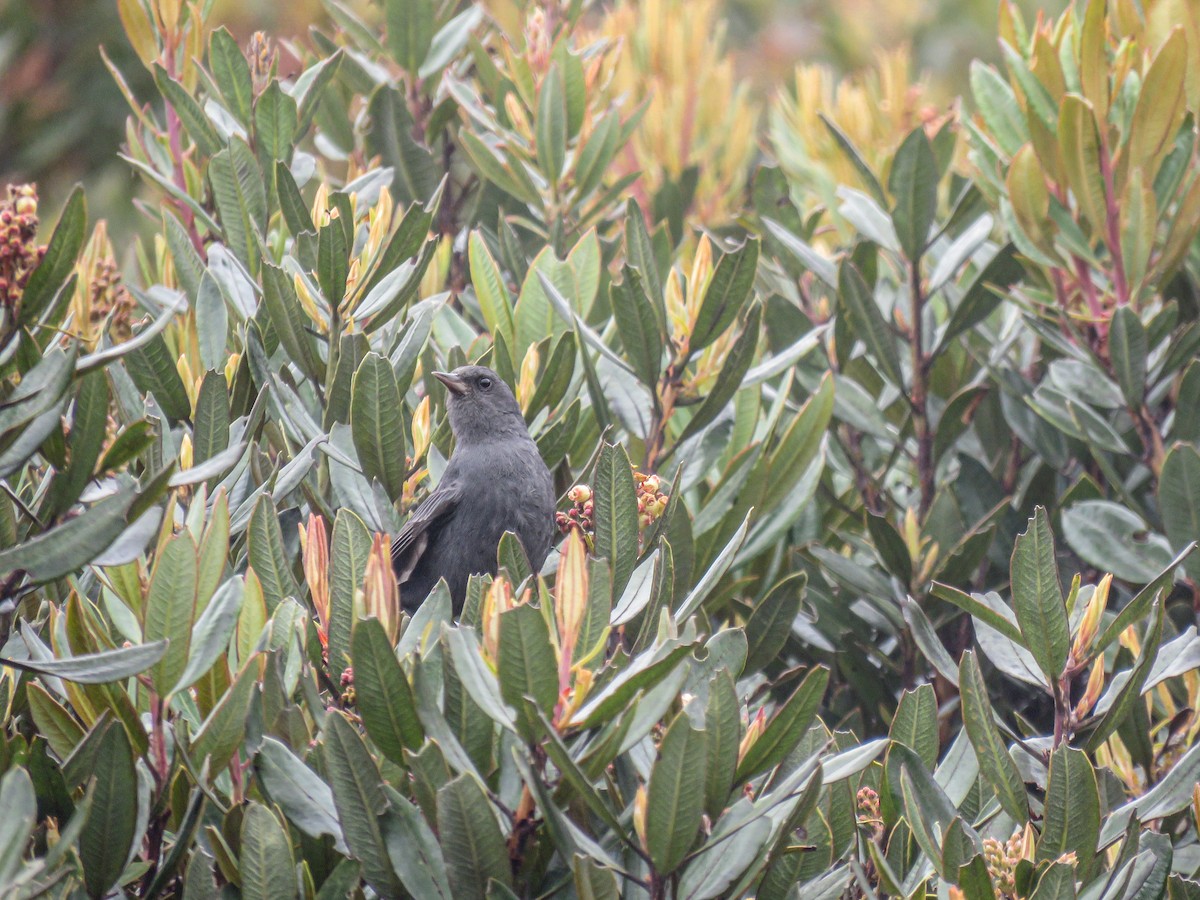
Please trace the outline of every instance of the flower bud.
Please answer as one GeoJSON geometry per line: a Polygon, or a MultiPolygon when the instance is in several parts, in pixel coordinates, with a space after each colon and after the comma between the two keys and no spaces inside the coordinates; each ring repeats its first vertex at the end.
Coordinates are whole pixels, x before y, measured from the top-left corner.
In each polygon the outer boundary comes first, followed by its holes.
{"type": "Polygon", "coordinates": [[[1095,705],[1099,698],[1103,687],[1105,671],[1103,655],[1096,658],[1093,664],[1084,693],[1078,702],[1075,709],[1075,718],[1080,719],[1087,715],[1095,705]]]}
{"type": "Polygon", "coordinates": [[[739,745],[738,752],[738,760],[739,764],[761,735],[765,727],[766,719],[765,708],[760,708],[749,726],[739,745]]]}
{"type": "Polygon", "coordinates": [[[399,591],[391,563],[390,548],[383,534],[376,534],[373,539],[372,546],[367,558],[362,594],[363,598],[363,610],[366,616],[373,616],[379,620],[393,645],[399,637],[400,611],[399,591]]]}
{"type": "Polygon", "coordinates": [[[316,515],[310,515],[306,527],[299,525],[303,566],[317,616],[318,632],[323,638],[327,636],[330,614],[330,599],[328,573],[329,562],[327,537],[323,517],[316,515]]]}
{"type": "Polygon", "coordinates": [[[179,467],[181,471],[192,468],[193,458],[193,448],[190,434],[185,434],[181,441],[179,453],[179,467]]]}
{"type": "Polygon", "coordinates": [[[590,487],[585,484],[578,484],[569,490],[568,497],[573,503],[584,504],[591,500],[592,494],[590,487]]]}
{"type": "Polygon", "coordinates": [[[643,847],[646,848],[646,819],[648,803],[647,789],[643,785],[638,787],[634,801],[633,821],[636,833],[643,847]]]}
{"type": "Polygon", "coordinates": [[[1100,623],[1107,605],[1112,579],[1112,574],[1106,574],[1096,586],[1085,610],[1071,651],[1072,658],[1078,663],[1087,659],[1090,648],[1098,632],[1100,623]]]}

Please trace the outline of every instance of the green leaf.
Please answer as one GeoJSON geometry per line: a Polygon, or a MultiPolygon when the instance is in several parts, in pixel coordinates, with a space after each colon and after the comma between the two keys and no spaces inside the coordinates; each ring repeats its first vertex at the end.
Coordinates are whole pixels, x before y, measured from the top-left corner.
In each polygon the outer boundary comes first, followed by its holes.
{"type": "Polygon", "coordinates": [[[251,150],[241,139],[234,137],[224,150],[213,156],[208,166],[208,174],[219,219],[230,250],[252,275],[257,272],[260,258],[259,243],[266,233],[267,217],[266,188],[262,174],[251,150]]]}
{"type": "Polygon", "coordinates": [[[369,479],[377,479],[383,486],[389,498],[394,501],[400,498],[407,473],[405,458],[405,430],[402,411],[402,403],[392,367],[387,360],[371,351],[364,358],[355,374],[352,387],[351,414],[352,435],[364,475],[369,479]]]}
{"type": "Polygon", "coordinates": [[[721,336],[752,298],[759,255],[759,241],[751,239],[747,241],[739,248],[722,256],[715,269],[704,293],[689,345],[691,353],[696,354],[721,336]]]}
{"type": "Polygon", "coordinates": [[[1143,687],[1157,656],[1162,637],[1164,618],[1164,604],[1156,601],[1153,607],[1152,619],[1144,636],[1140,654],[1115,698],[1086,742],[1084,749],[1091,753],[1095,752],[1117,729],[1133,710],[1135,704],[1143,702],[1141,695],[1143,687]]]}
{"type": "Polygon", "coordinates": [[[153,67],[154,80],[165,101],[174,109],[188,134],[202,157],[210,157],[221,150],[222,141],[211,121],[200,105],[182,84],[169,76],[162,66],[156,63],[153,67]]]}
{"type": "MultiPolygon", "coordinates": [[[[677,624],[681,624],[699,609],[736,561],[739,552],[746,539],[754,512],[752,508],[747,511],[740,525],[714,559],[702,576],[696,580],[694,585],[679,604],[673,617],[677,624]]],[[[736,519],[732,519],[726,524],[730,524],[736,519]]],[[[686,510],[681,515],[686,516],[686,510]]]]}
{"type": "Polygon", "coordinates": [[[1037,861],[1053,861],[1065,854],[1074,852],[1086,882],[1086,873],[1092,869],[1097,847],[1101,818],[1101,811],[1096,774],[1085,752],[1064,745],[1054,749],[1050,756],[1048,781],[1044,807],[1044,825],[1037,846],[1037,861]]]}
{"type": "MultiPolygon", "coordinates": [[[[384,165],[394,168],[392,190],[398,200],[426,202],[434,193],[437,188],[440,170],[429,150],[416,142],[413,136],[414,123],[404,93],[386,84],[373,93],[368,105],[371,128],[366,138],[368,153],[381,156],[384,165]]],[[[429,0],[388,0],[389,11],[396,5],[411,3],[423,7],[429,5],[429,0]]]]}
{"type": "Polygon", "coordinates": [[[155,690],[162,697],[166,697],[177,684],[187,665],[192,629],[195,617],[198,574],[198,549],[189,532],[184,531],[171,538],[157,558],[150,584],[145,611],[144,639],[148,642],[165,639],[170,642],[163,659],[153,667],[151,675],[155,690]]]}
{"type": "Polygon", "coordinates": [[[415,805],[389,788],[384,787],[390,805],[382,820],[384,837],[391,862],[397,874],[412,897],[452,899],[445,859],[436,837],[415,805]]]}
{"type": "Polygon", "coordinates": [[[424,741],[424,733],[419,720],[411,687],[382,626],[377,619],[369,618],[356,622],[353,632],[352,645],[356,706],[369,736],[387,758],[398,765],[405,765],[404,750],[417,751],[424,741]]]}
{"type": "Polygon", "coordinates": [[[243,667],[234,684],[225,693],[196,733],[191,745],[191,755],[194,765],[202,767],[207,759],[210,780],[215,778],[229,763],[234,757],[245,736],[247,715],[252,692],[257,683],[258,666],[252,659],[242,660],[243,667]]]}
{"type": "Polygon", "coordinates": [[[1120,306],[1115,310],[1111,319],[1108,344],[1110,357],[1117,380],[1126,401],[1132,409],[1139,409],[1142,405],[1145,389],[1148,344],[1145,329],[1138,314],[1129,306],[1120,306]]]}
{"type": "Polygon", "coordinates": [[[204,675],[227,650],[231,636],[237,623],[243,597],[243,581],[238,575],[222,584],[197,619],[191,635],[187,665],[170,693],[175,694],[188,688],[204,675]]]}
{"type": "Polygon", "coordinates": [[[273,803],[278,805],[289,821],[301,831],[313,838],[329,835],[334,838],[335,845],[342,854],[347,851],[337,817],[332,792],[323,780],[284,744],[268,735],[263,740],[255,757],[255,772],[273,803]]]}
{"type": "Polygon", "coordinates": [[[759,737],[746,751],[738,765],[735,780],[740,782],[752,777],[778,764],[795,746],[796,742],[807,730],[814,720],[829,680],[830,670],[824,666],[817,666],[811,669],[789,699],[776,711],[759,737]]]}
{"type": "Polygon", "coordinates": [[[769,218],[764,218],[764,224],[768,232],[779,241],[782,246],[790,252],[805,269],[813,273],[819,281],[832,288],[837,288],[838,275],[837,268],[833,262],[805,243],[783,226],[769,218]]]}
{"type": "Polygon", "coordinates": [[[110,546],[124,530],[127,524],[127,515],[137,495],[128,490],[98,502],[79,515],[24,542],[0,551],[0,576],[5,576],[16,570],[23,570],[31,583],[40,584],[73,572],[88,564],[110,546]]]}
{"type": "Polygon", "coordinates": [[[1079,95],[1068,93],[1062,99],[1059,111],[1057,135],[1067,182],[1080,208],[1095,233],[1104,233],[1107,223],[1106,189],[1100,164],[1100,148],[1095,116],[1091,104],[1079,95]]]}
{"type": "MultiPolygon", "coordinates": [[[[745,626],[748,647],[745,672],[758,672],[778,658],[792,630],[792,625],[799,614],[807,582],[807,574],[802,572],[790,575],[774,586],[763,600],[757,604],[745,626]]],[[[736,676],[742,673],[731,673],[736,676]]]]}
{"type": "Polygon", "coordinates": [[[659,745],[657,758],[652,768],[647,793],[646,820],[646,847],[656,871],[665,875],[671,873],[681,864],[699,832],[703,810],[707,760],[707,734],[691,727],[688,715],[684,712],[677,715],[659,745]]]}
{"type": "Polygon", "coordinates": [[[20,324],[27,325],[35,323],[71,275],[85,238],[87,227],[87,208],[83,188],[77,185],[69,196],[41,261],[31,274],[22,293],[19,320],[20,324]]]}
{"type": "Polygon", "coordinates": [[[1159,597],[1161,591],[1170,589],[1177,568],[1196,548],[1198,544],[1194,542],[1187,545],[1159,574],[1136,594],[1109,623],[1100,634],[1092,648],[1092,652],[1096,654],[1103,652],[1130,625],[1142,620],[1151,609],[1152,605],[1159,597]]]}
{"type": "MultiPolygon", "coordinates": [[[[930,775],[914,752],[900,744],[893,744],[888,752],[898,757],[900,764],[900,785],[906,819],[911,829],[913,837],[940,874],[945,868],[941,847],[941,840],[958,816],[957,811],[937,781],[930,775]]],[[[971,837],[973,831],[966,834],[971,837]]]]}
{"type": "Polygon", "coordinates": [[[636,490],[629,458],[622,446],[605,443],[602,448],[596,466],[593,488],[595,556],[608,560],[613,572],[612,593],[619,597],[628,581],[638,557],[638,518],[636,490]]]}
{"type": "Polygon", "coordinates": [[[386,29],[387,47],[393,58],[410,76],[415,76],[429,52],[436,28],[436,9],[433,0],[385,0],[386,29]]]}
{"type": "Polygon", "coordinates": [[[471,233],[468,244],[468,255],[471,279],[487,328],[494,334],[499,332],[510,342],[515,339],[515,325],[513,317],[513,302],[500,269],[480,232],[476,230],[471,233]]]}
{"type": "Polygon", "coordinates": [[[445,23],[433,36],[429,50],[417,73],[422,80],[438,74],[456,59],[472,37],[472,33],[484,18],[484,11],[482,7],[471,5],[445,23]]]}
{"type": "Polygon", "coordinates": [[[593,693],[571,719],[570,725],[584,728],[592,728],[610,721],[617,712],[625,710],[634,696],[640,691],[649,690],[675,671],[682,659],[690,650],[691,644],[681,644],[672,646],[668,645],[656,651],[648,651],[635,658],[620,673],[597,692],[593,693]]]}
{"type": "MultiPolygon", "coordinates": [[[[523,698],[530,697],[544,714],[551,714],[558,698],[559,679],[558,666],[546,621],[541,612],[529,604],[524,604],[499,614],[499,656],[497,667],[501,695],[506,703],[520,713],[524,710],[523,698]]],[[[533,734],[536,723],[524,721],[526,736],[533,734]]],[[[581,652],[591,648],[580,647],[581,652]]]]}
{"type": "Polygon", "coordinates": [[[889,739],[903,744],[916,753],[926,767],[931,770],[936,766],[939,748],[937,701],[932,685],[924,684],[913,690],[907,690],[902,694],[889,730],[889,739]]]}
{"type": "Polygon", "coordinates": [[[707,753],[705,799],[705,809],[714,821],[726,807],[734,781],[737,764],[738,750],[742,735],[740,715],[741,709],[734,682],[735,674],[722,667],[710,680],[708,699],[705,711],[705,731],[707,735],[707,753]]]}
{"type": "Polygon", "coordinates": [[[247,900],[265,900],[292,893],[295,881],[294,862],[290,840],[274,814],[262,804],[251,801],[244,811],[241,826],[241,843],[239,857],[239,868],[241,896],[247,900]]]}
{"type": "Polygon", "coordinates": [[[152,395],[167,416],[176,421],[188,419],[192,411],[190,401],[171,353],[160,333],[144,346],[127,353],[125,357],[127,369],[139,391],[152,395]]]}
{"type": "Polygon", "coordinates": [[[256,502],[252,512],[247,531],[247,559],[261,582],[268,613],[273,615],[276,607],[284,598],[301,596],[285,549],[277,511],[270,495],[264,494],[256,502]]]}
{"type": "Polygon", "coordinates": [[[303,233],[316,232],[308,206],[304,201],[297,183],[288,166],[281,160],[275,163],[275,183],[280,209],[289,232],[295,237],[303,233]]]}
{"type": "Polygon", "coordinates": [[[1037,882],[1037,887],[1030,896],[1030,900],[1076,900],[1077,866],[1067,862],[1057,862],[1052,864],[1043,871],[1037,882]]]}
{"type": "Polygon", "coordinates": [[[297,100],[299,122],[296,134],[301,135],[306,132],[329,86],[340,71],[344,52],[340,49],[329,56],[316,62],[308,68],[298,77],[289,93],[297,100]]]}
{"type": "Polygon", "coordinates": [[[445,859],[453,896],[457,900],[485,900],[488,881],[492,879],[506,887],[511,885],[511,873],[507,850],[494,814],[480,785],[471,775],[463,774],[444,785],[437,791],[437,820],[440,842],[445,859]]]}
{"type": "Polygon", "coordinates": [[[210,34],[209,62],[213,77],[230,110],[243,125],[247,126],[251,124],[253,89],[249,66],[244,55],[228,29],[223,26],[210,34]]]}
{"type": "Polygon", "coordinates": [[[744,383],[746,375],[757,354],[762,316],[762,305],[755,302],[751,307],[742,330],[726,358],[715,384],[688,421],[674,445],[679,446],[683,441],[696,434],[719,416],[744,383]]]}
{"type": "Polygon", "coordinates": [[[258,148],[269,160],[286,162],[292,154],[298,125],[297,102],[282,90],[277,80],[273,80],[258,98],[254,106],[255,134],[258,148]]]}
{"type": "Polygon", "coordinates": [[[580,197],[587,197],[600,187],[612,161],[620,147],[621,122],[618,114],[614,109],[598,118],[579,151],[578,160],[574,167],[574,178],[576,194],[580,197]]]}
{"type": "Polygon", "coordinates": [[[828,116],[823,112],[818,112],[818,116],[842,152],[843,156],[853,165],[861,181],[876,202],[883,204],[886,200],[883,189],[875,173],[866,162],[847,134],[828,116]]]}
{"type": "Polygon", "coordinates": [[[993,721],[993,711],[984,681],[973,651],[966,651],[962,656],[959,667],[959,683],[962,700],[962,710],[964,725],[979,762],[981,776],[993,788],[1005,812],[1017,822],[1025,822],[1029,817],[1028,800],[1022,780],[1015,763],[1003,742],[993,721]]]}
{"type": "Polygon", "coordinates": [[[330,546],[330,596],[329,659],[331,671],[339,676],[350,663],[352,632],[355,623],[354,602],[355,591],[361,588],[365,574],[366,562],[372,543],[371,532],[353,511],[343,508],[337,511],[330,546]]]}
{"type": "Polygon", "coordinates": [[[553,63],[543,79],[539,96],[535,127],[536,152],[540,170],[553,187],[557,186],[564,168],[567,146],[567,114],[561,69],[557,63],[553,63]]]}
{"type": "Polygon", "coordinates": [[[75,397],[75,407],[71,427],[71,451],[69,467],[55,482],[54,507],[55,511],[64,511],[77,501],[92,478],[105,441],[108,424],[109,396],[108,380],[103,372],[91,372],[77,379],[78,385],[75,397]]]}
{"type": "MultiPolygon", "coordinates": [[[[318,231],[318,253],[317,276],[323,296],[331,306],[341,306],[345,295],[349,268],[349,249],[345,230],[341,222],[334,220],[320,227],[318,231]]],[[[367,313],[365,309],[361,313],[364,317],[367,313]]]]}
{"type": "Polygon", "coordinates": [[[974,277],[953,312],[938,343],[939,348],[947,346],[951,340],[969,331],[989,316],[1007,296],[1008,288],[1022,278],[1024,270],[1018,258],[1015,245],[1010,243],[1002,247],[974,277]]]}
{"type": "Polygon", "coordinates": [[[58,405],[70,387],[76,361],[73,347],[68,353],[58,347],[48,351],[37,364],[24,374],[17,385],[0,405],[0,435],[8,432],[35,419],[47,410],[58,405]]]}
{"type": "Polygon", "coordinates": [[[204,376],[197,398],[193,436],[193,463],[198,465],[226,450],[229,445],[229,420],[228,387],[224,374],[216,371],[207,371],[204,376]]]}
{"type": "Polygon", "coordinates": [[[0,885],[8,885],[21,866],[23,856],[37,821],[37,800],[32,782],[27,771],[19,765],[9,768],[0,781],[0,808],[6,812],[0,820],[0,885]]]}
{"type": "MultiPolygon", "coordinates": [[[[510,730],[515,730],[516,724],[512,711],[504,703],[496,675],[484,660],[474,628],[464,625],[455,628],[443,627],[443,639],[453,658],[453,669],[450,677],[456,679],[467,692],[460,707],[466,713],[472,709],[470,701],[489,718],[510,730]]],[[[464,744],[469,744],[472,736],[490,739],[490,728],[484,720],[477,716],[464,715],[462,738],[464,744]]]]}
{"type": "Polygon", "coordinates": [[[571,863],[574,876],[576,895],[580,900],[620,900],[621,895],[616,877],[612,870],[577,852],[572,858],[571,863]]]}
{"type": "Polygon", "coordinates": [[[132,750],[124,728],[115,725],[105,731],[91,761],[90,774],[93,779],[91,810],[80,837],[79,852],[84,871],[84,881],[89,894],[94,897],[104,896],[117,882],[124,870],[130,847],[134,839],[138,816],[138,790],[132,750]]]}
{"type": "Polygon", "coordinates": [[[611,294],[613,316],[625,350],[626,357],[643,383],[654,390],[659,379],[663,352],[663,340],[651,303],[645,293],[638,272],[627,265],[622,268],[623,278],[621,283],[614,285],[611,294]]]}
{"type": "Polygon", "coordinates": [[[971,63],[970,76],[971,89],[988,129],[1006,155],[1011,157],[1030,139],[1024,114],[1010,85],[993,67],[976,60],[971,63]]]}
{"type": "Polygon", "coordinates": [[[315,327],[301,305],[292,280],[280,268],[264,263],[262,274],[263,286],[263,302],[275,332],[292,362],[299,366],[303,373],[315,382],[321,383],[325,376],[325,366],[319,358],[310,330],[315,327]]]}
{"type": "Polygon", "coordinates": [[[896,527],[884,516],[877,516],[868,511],[866,517],[867,528],[876,552],[890,573],[900,579],[903,584],[907,585],[911,583],[913,574],[912,561],[907,546],[896,527]]]}
{"type": "Polygon", "coordinates": [[[893,160],[887,188],[896,201],[891,213],[897,236],[908,260],[918,260],[925,248],[936,211],[938,175],[937,162],[923,125],[914,129],[902,143],[893,160]]]}
{"type": "Polygon", "coordinates": [[[1187,36],[1183,28],[1174,28],[1160,47],[1144,78],[1128,131],[1129,137],[1126,152],[1129,169],[1140,168],[1152,176],[1157,173],[1163,159],[1173,147],[1188,106],[1186,90],[1188,79],[1194,76],[1189,72],[1194,48],[1189,49],[1187,36]]]}
{"type": "MultiPolygon", "coordinates": [[[[1157,492],[1164,528],[1173,549],[1180,549],[1192,542],[1200,540],[1200,453],[1193,444],[1177,443],[1168,453],[1162,465],[1157,492]]],[[[1184,564],[1189,577],[1196,579],[1200,578],[1200,558],[1193,556],[1184,564]]]]}
{"type": "Polygon", "coordinates": [[[1130,823],[1135,817],[1139,823],[1146,823],[1169,816],[1188,807],[1191,802],[1194,786],[1200,779],[1200,744],[1192,746],[1154,786],[1144,793],[1129,800],[1118,808],[1109,812],[1103,824],[1099,841],[1102,850],[1124,833],[1127,827],[1137,830],[1137,823],[1130,823]]]}
{"type": "Polygon", "coordinates": [[[625,221],[625,248],[628,265],[637,270],[641,276],[644,288],[652,303],[660,328],[665,329],[666,321],[662,284],[656,256],[643,213],[636,200],[631,198],[626,202],[625,221]]]}
{"type": "Polygon", "coordinates": [[[869,287],[849,258],[842,262],[838,272],[838,296],[849,312],[858,337],[866,344],[868,351],[879,366],[882,374],[897,387],[904,388],[896,342],[869,287]]]}
{"type": "Polygon", "coordinates": [[[1065,605],[1060,585],[1053,538],[1045,508],[1037,507],[1025,533],[1017,537],[1011,564],[1013,604],[1023,640],[1019,642],[1031,652],[1051,684],[1055,683],[1065,666],[1070,644],[1070,633],[1065,605]]]}
{"type": "MultiPolygon", "coordinates": [[[[25,685],[28,704],[38,733],[45,737],[50,749],[62,760],[66,760],[84,738],[85,733],[83,728],[59,702],[38,682],[30,680],[25,685]]],[[[0,863],[0,884],[4,883],[3,867],[0,863]]]]}
{"type": "Polygon", "coordinates": [[[0,664],[20,670],[59,678],[81,684],[103,684],[122,680],[141,673],[160,661],[168,650],[166,641],[159,641],[95,653],[55,659],[39,660],[14,660],[0,657],[0,664]]]}
{"type": "Polygon", "coordinates": [[[383,896],[399,896],[403,893],[389,859],[380,816],[387,806],[379,771],[357,732],[340,711],[332,711],[327,715],[322,741],[324,768],[332,790],[339,821],[352,856],[360,861],[364,880],[383,896]]]}

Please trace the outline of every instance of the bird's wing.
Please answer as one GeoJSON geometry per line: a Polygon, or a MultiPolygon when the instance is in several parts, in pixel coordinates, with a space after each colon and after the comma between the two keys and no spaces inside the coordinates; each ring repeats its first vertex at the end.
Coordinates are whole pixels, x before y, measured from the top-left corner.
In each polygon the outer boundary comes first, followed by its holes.
{"type": "Polygon", "coordinates": [[[429,529],[455,509],[461,497],[461,487],[455,481],[445,480],[415,509],[392,543],[391,555],[400,583],[404,583],[415,567],[428,540],[429,529]]]}

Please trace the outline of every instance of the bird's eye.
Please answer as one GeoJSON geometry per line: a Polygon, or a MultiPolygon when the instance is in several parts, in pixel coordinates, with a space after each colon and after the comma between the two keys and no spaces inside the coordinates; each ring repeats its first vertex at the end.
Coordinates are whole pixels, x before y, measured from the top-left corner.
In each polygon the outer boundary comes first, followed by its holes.
{"type": "Polygon", "coordinates": [[[492,379],[486,376],[481,378],[477,381],[481,389],[486,390],[490,389],[492,385],[492,379]]]}

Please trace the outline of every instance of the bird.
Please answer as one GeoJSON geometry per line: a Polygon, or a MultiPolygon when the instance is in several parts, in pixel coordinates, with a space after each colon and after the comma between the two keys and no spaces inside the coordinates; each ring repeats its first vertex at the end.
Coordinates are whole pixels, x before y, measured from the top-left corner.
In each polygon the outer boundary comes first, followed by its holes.
{"type": "Polygon", "coordinates": [[[443,577],[449,586],[454,616],[462,615],[469,575],[497,573],[497,545],[506,530],[517,534],[534,572],[539,572],[549,553],[556,531],[554,516],[556,502],[553,479],[530,434],[512,389],[492,369],[479,365],[467,365],[448,372],[431,372],[447,388],[449,421],[456,445],[436,488],[416,507],[393,541],[391,549],[393,565],[400,588],[401,606],[411,615],[443,577]]]}

